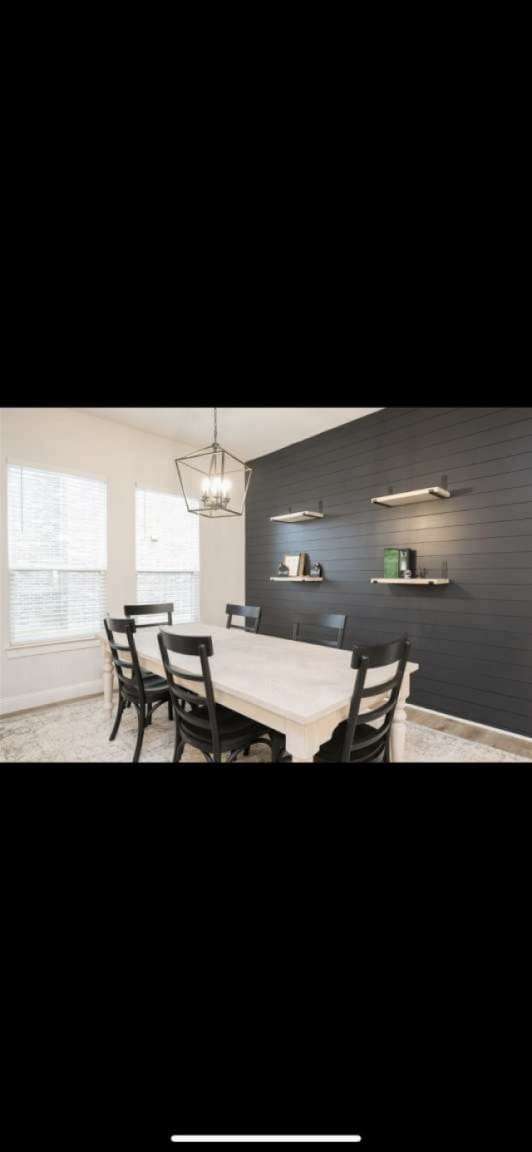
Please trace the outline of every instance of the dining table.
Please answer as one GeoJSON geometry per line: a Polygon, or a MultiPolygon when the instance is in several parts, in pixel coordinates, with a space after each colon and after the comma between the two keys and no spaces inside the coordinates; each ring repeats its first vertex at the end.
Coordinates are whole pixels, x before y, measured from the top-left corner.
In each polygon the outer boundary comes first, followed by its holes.
{"type": "MultiPolygon", "coordinates": [[[[228,627],[198,622],[164,625],[164,630],[186,636],[211,636],[213,645],[213,654],[209,661],[215,698],[218,703],[255,721],[266,729],[274,729],[285,734],[287,751],[295,762],[310,763],[322,744],[329,740],[338,724],[347,718],[357,673],[351,668],[352,651],[249,632],[243,627],[228,627]]],[[[410,677],[418,668],[418,664],[407,662],[391,728],[390,759],[394,763],[404,760],[406,728],[405,704],[410,694],[410,677]]],[[[140,667],[161,676],[165,675],[157,638],[161,624],[141,628],[134,633],[140,667]]],[[[104,708],[110,715],[113,705],[113,668],[111,652],[104,632],[98,634],[102,645],[104,708]]],[[[199,658],[171,653],[176,682],[185,684],[177,670],[199,672],[199,658]]],[[[397,665],[385,670],[369,669],[366,676],[366,688],[388,679],[397,665]]],[[[362,698],[360,715],[370,711],[386,698],[377,689],[375,697],[362,698]]]]}

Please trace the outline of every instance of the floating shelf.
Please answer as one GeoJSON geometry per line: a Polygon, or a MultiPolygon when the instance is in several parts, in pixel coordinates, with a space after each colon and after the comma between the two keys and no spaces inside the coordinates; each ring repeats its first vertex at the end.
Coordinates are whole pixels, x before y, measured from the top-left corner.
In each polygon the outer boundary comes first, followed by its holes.
{"type": "Polygon", "coordinates": [[[451,581],[446,578],[371,578],[371,584],[389,584],[406,586],[409,585],[448,585],[451,581]]]}
{"type": "Polygon", "coordinates": [[[323,581],[324,577],[309,576],[305,576],[289,577],[280,576],[282,577],[270,577],[271,581],[284,583],[291,582],[319,582],[323,581]]]}
{"type": "Polygon", "coordinates": [[[271,521],[288,523],[292,523],[315,519],[323,518],[324,516],[323,512],[307,511],[301,511],[298,512],[269,517],[271,521]]]}
{"type": "Polygon", "coordinates": [[[376,504],[389,507],[416,503],[436,499],[446,499],[451,497],[451,493],[445,489],[437,486],[428,488],[399,493],[393,493],[371,499],[372,504],[376,504]]]}

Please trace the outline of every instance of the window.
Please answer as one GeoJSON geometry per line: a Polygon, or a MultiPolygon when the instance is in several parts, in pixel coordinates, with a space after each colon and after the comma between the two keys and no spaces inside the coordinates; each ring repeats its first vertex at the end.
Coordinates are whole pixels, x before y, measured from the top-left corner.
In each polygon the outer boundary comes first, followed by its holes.
{"type": "Polygon", "coordinates": [[[136,543],[137,603],[153,603],[172,602],[174,606],[174,623],[199,621],[199,521],[197,517],[188,513],[183,497],[154,491],[136,489],[136,543]]]}
{"type": "Polygon", "coordinates": [[[93,634],[102,628],[106,607],[107,530],[106,482],[29,467],[9,464],[8,469],[9,636],[11,644],[73,638],[93,634]]]}

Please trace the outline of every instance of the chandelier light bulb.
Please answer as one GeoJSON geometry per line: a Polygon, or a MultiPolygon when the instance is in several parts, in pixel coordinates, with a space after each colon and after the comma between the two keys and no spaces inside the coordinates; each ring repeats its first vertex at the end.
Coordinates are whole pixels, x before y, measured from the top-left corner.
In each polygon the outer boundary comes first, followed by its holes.
{"type": "Polygon", "coordinates": [[[202,502],[205,507],[213,509],[226,507],[230,500],[231,496],[231,482],[228,478],[215,474],[203,478],[202,483],[202,502]]]}
{"type": "Polygon", "coordinates": [[[211,477],[205,477],[202,482],[202,492],[207,495],[212,496],[220,495],[225,496],[229,495],[231,488],[231,482],[228,478],[217,476],[213,476],[211,477]]]}

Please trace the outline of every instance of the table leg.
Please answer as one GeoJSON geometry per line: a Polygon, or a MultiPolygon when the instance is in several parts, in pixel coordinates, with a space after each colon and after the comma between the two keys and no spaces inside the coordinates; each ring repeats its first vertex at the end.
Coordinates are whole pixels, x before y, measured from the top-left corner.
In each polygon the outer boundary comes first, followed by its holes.
{"type": "Polygon", "coordinates": [[[390,761],[393,763],[398,763],[405,760],[406,724],[406,716],[405,705],[410,693],[410,674],[405,672],[399,696],[396,707],[390,735],[390,761]]]}
{"type": "Polygon", "coordinates": [[[321,744],[331,736],[331,722],[322,721],[312,725],[303,726],[294,724],[287,727],[286,732],[286,750],[291,756],[293,763],[312,763],[314,756],[318,751],[321,744]]]}
{"type": "Polygon", "coordinates": [[[398,700],[395,712],[390,735],[390,762],[397,763],[404,761],[406,734],[406,711],[398,700]]]}
{"type": "Polygon", "coordinates": [[[103,681],[104,703],[104,708],[107,713],[112,713],[113,682],[113,667],[110,647],[106,644],[102,644],[103,660],[103,681]]]}

